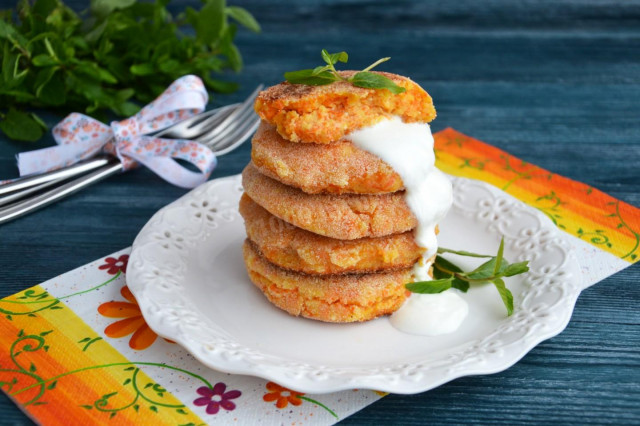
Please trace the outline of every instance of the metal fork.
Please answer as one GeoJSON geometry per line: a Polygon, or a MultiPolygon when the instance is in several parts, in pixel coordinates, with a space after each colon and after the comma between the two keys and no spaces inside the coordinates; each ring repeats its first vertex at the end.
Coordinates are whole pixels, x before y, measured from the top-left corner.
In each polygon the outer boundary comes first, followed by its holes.
{"type": "MultiPolygon", "coordinates": [[[[108,177],[123,172],[122,165],[119,159],[102,156],[67,168],[45,174],[22,179],[0,186],[0,195],[8,193],[10,194],[0,198],[0,206],[32,193],[63,181],[76,174],[86,173],[88,169],[93,171],[41,194],[0,209],[0,224],[7,222],[44,207],[108,177]]],[[[253,112],[253,101],[263,86],[261,84],[243,103],[230,105],[206,112],[176,124],[154,135],[170,138],[190,139],[199,142],[208,147],[219,157],[239,147],[257,129],[260,120],[253,112]]]]}

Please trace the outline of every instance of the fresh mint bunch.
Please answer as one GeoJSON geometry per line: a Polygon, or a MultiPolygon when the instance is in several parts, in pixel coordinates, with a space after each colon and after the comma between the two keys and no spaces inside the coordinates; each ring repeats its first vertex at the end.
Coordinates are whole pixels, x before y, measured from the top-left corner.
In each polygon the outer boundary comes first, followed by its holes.
{"type": "Polygon", "coordinates": [[[214,78],[214,74],[228,69],[239,71],[242,67],[242,58],[233,41],[239,24],[255,32],[260,32],[260,26],[250,13],[243,8],[226,5],[225,0],[205,0],[199,10],[188,7],[174,18],[166,8],[168,1],[140,2],[133,0],[93,0],[89,9],[79,15],[59,0],[21,0],[14,10],[0,11],[0,53],[2,57],[0,81],[0,129],[13,140],[36,141],[47,128],[36,115],[24,110],[28,108],[52,109],[58,112],[79,111],[101,118],[109,111],[119,116],[131,116],[139,110],[139,103],[148,103],[156,97],[174,80],[186,74],[199,75],[210,90],[218,92],[234,91],[237,85],[214,78]]]}
{"type": "Polygon", "coordinates": [[[284,76],[287,81],[294,84],[301,84],[318,86],[323,85],[327,85],[339,81],[346,81],[358,87],[377,89],[386,89],[395,94],[403,93],[406,89],[396,84],[390,79],[384,76],[369,71],[378,65],[389,60],[389,57],[381,58],[363,70],[348,78],[342,77],[335,68],[335,64],[339,62],[348,63],[348,55],[345,51],[331,54],[324,48],[321,53],[323,59],[326,65],[317,67],[313,69],[308,69],[290,72],[286,72],[284,76]]]}
{"type": "Polygon", "coordinates": [[[434,280],[409,283],[405,286],[411,292],[423,294],[435,294],[453,288],[466,292],[472,283],[483,283],[490,282],[494,284],[507,310],[508,317],[513,314],[513,298],[512,294],[505,284],[503,278],[525,273],[529,270],[528,261],[510,264],[503,256],[504,246],[504,237],[502,239],[496,256],[483,255],[464,251],[459,251],[443,248],[438,248],[438,254],[449,253],[465,256],[491,259],[472,271],[466,272],[442,256],[437,255],[433,265],[434,280]]]}

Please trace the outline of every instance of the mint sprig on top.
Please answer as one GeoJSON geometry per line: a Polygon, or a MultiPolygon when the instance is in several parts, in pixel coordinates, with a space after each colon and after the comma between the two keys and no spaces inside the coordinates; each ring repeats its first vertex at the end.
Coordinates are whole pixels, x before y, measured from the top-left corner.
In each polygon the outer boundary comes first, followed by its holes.
{"type": "Polygon", "coordinates": [[[326,85],[340,81],[346,81],[358,87],[374,89],[386,89],[395,94],[404,93],[406,89],[396,84],[390,79],[382,75],[369,71],[378,65],[389,60],[390,57],[381,58],[361,71],[358,72],[349,77],[344,77],[339,74],[335,67],[338,62],[348,63],[348,55],[346,52],[330,53],[324,48],[321,53],[323,59],[326,65],[322,65],[315,68],[289,72],[284,73],[285,80],[294,84],[300,84],[316,86],[326,85]]]}

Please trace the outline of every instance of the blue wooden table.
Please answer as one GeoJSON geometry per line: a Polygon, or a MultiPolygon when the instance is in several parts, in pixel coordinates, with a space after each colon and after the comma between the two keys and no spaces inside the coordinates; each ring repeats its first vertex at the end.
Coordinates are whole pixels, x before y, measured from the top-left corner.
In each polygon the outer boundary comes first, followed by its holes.
{"type": "MultiPolygon", "coordinates": [[[[318,65],[320,49],[348,51],[353,68],[361,68],[381,56],[393,57],[382,69],[412,77],[432,95],[439,115],[432,128],[436,131],[449,126],[501,148],[525,160],[593,186],[635,206],[640,206],[640,1],[604,2],[599,0],[522,2],[461,0],[453,2],[347,0],[271,1],[245,0],[232,2],[251,10],[264,27],[261,35],[240,32],[237,41],[245,59],[245,70],[231,78],[243,84],[238,93],[213,98],[213,106],[242,100],[259,82],[273,84],[281,80],[283,71],[318,65]]],[[[457,424],[461,423],[506,424],[640,424],[640,268],[637,264],[588,289],[580,296],[571,322],[563,333],[539,345],[512,368],[494,375],[462,378],[425,393],[411,396],[391,395],[347,419],[342,424],[457,424]]],[[[130,245],[137,233],[155,211],[185,193],[142,169],[103,182],[54,206],[0,227],[0,296],[6,296],[130,245]]],[[[0,139],[0,178],[16,176],[14,156],[19,151],[53,144],[49,137],[32,146],[0,139]]],[[[222,158],[213,178],[238,173],[250,158],[248,145],[222,158]]],[[[4,395],[0,397],[0,424],[31,423],[4,395]]],[[[191,2],[175,1],[171,6],[176,10],[191,2]]],[[[62,117],[52,114],[47,117],[51,125],[62,117]]],[[[2,9],[16,3],[1,1],[2,9]]]]}

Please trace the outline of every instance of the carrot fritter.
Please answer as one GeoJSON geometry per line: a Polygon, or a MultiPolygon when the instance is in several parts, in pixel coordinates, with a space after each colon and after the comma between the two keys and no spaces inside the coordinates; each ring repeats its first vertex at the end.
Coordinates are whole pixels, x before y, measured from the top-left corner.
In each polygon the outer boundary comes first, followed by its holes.
{"type": "Polygon", "coordinates": [[[403,192],[378,195],[360,194],[307,194],[298,189],[283,184],[260,173],[250,162],[241,175],[245,192],[258,204],[274,215],[289,223],[314,233],[334,238],[348,240],[366,237],[377,237],[409,231],[417,226],[417,219],[406,203],[403,192]]]}
{"type": "Polygon", "coordinates": [[[375,238],[364,238],[353,240],[340,240],[318,235],[296,227],[272,215],[253,201],[247,194],[241,197],[239,210],[244,219],[248,237],[263,256],[272,263],[285,269],[311,274],[340,274],[352,272],[360,273],[402,269],[413,266],[425,250],[416,244],[412,231],[375,238]]]}
{"type": "MultiPolygon", "coordinates": [[[[342,81],[323,86],[311,86],[284,82],[271,87],[260,93],[255,102],[255,110],[262,119],[276,126],[279,134],[289,141],[297,142],[329,143],[339,140],[352,131],[375,124],[383,119],[394,115],[402,118],[406,122],[430,122],[437,116],[431,97],[417,84],[408,78],[390,73],[376,72],[385,76],[406,89],[403,93],[395,94],[385,89],[367,89],[354,86],[347,82],[342,81]]],[[[341,76],[348,77],[357,71],[340,71],[341,76]]]]}
{"type": "Polygon", "coordinates": [[[270,302],[292,315],[305,317],[327,322],[353,322],[370,320],[379,316],[391,313],[398,309],[409,295],[404,285],[411,281],[411,268],[398,271],[366,274],[352,274],[316,276],[293,272],[278,267],[265,260],[247,239],[243,246],[244,259],[250,279],[265,295],[270,302]]]}
{"type": "Polygon", "coordinates": [[[288,142],[280,136],[272,125],[262,122],[252,140],[252,162],[260,172],[285,184],[299,188],[307,193],[367,193],[372,194],[393,192],[404,189],[402,179],[391,167],[375,155],[363,150],[346,140],[330,144],[316,144],[312,143],[302,144],[288,142]]]}

